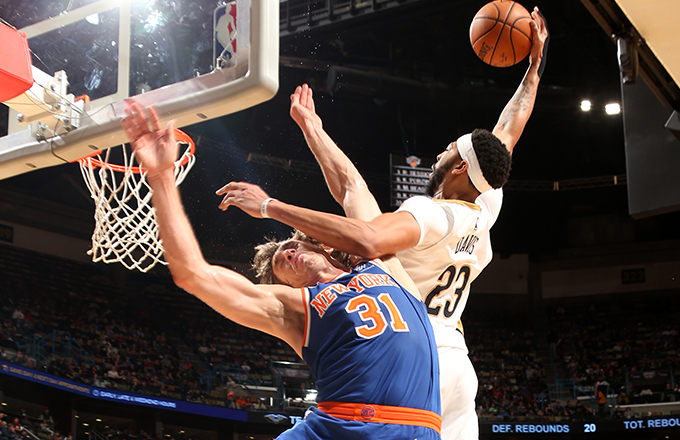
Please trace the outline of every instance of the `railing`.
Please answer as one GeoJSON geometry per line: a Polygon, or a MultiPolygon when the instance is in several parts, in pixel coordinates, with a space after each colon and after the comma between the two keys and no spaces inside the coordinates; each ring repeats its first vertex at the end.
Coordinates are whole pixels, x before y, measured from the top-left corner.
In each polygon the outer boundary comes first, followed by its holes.
{"type": "Polygon", "coordinates": [[[34,334],[32,353],[35,358],[44,364],[47,364],[47,353],[58,354],[76,359],[80,362],[84,362],[90,365],[94,365],[94,358],[76,341],[72,337],[70,333],[54,329],[50,335],[42,337],[34,334]]]}
{"type": "Polygon", "coordinates": [[[108,438],[101,433],[90,428],[88,436],[88,440],[108,440],[108,438]]]}
{"type": "Polygon", "coordinates": [[[199,383],[206,386],[206,391],[209,393],[215,381],[218,380],[220,384],[224,382],[226,377],[231,377],[237,385],[242,385],[255,388],[257,396],[257,388],[262,386],[261,381],[253,377],[250,373],[243,369],[241,365],[230,363],[222,363],[215,368],[203,374],[200,378],[199,383]]]}
{"type": "Polygon", "coordinates": [[[575,399],[581,396],[586,396],[594,400],[595,396],[595,387],[591,386],[583,386],[577,381],[570,379],[557,379],[556,383],[537,395],[535,399],[536,401],[541,403],[541,407],[543,408],[545,404],[558,399],[575,399]]]}

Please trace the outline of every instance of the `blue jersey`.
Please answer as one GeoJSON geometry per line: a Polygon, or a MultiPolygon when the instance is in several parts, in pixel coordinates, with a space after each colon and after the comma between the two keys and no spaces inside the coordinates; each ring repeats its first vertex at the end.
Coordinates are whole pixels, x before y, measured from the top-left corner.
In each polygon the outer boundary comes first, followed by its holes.
{"type": "Polygon", "coordinates": [[[373,404],[422,409],[440,414],[439,365],[433,332],[424,304],[409,293],[381,268],[372,262],[361,262],[349,273],[340,276],[330,282],[303,289],[306,302],[306,325],[302,355],[317,379],[317,402],[340,402],[373,404]]]}

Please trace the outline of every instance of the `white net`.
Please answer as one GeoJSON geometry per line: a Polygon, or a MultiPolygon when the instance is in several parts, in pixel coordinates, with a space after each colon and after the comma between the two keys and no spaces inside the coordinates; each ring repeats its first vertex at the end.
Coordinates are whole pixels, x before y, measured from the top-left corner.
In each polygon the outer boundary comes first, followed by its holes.
{"type": "MultiPolygon", "coordinates": [[[[158,263],[167,264],[164,258],[164,250],[160,239],[154,210],[151,205],[151,189],[146,179],[146,173],[135,162],[134,153],[128,151],[128,146],[122,146],[122,165],[114,165],[109,162],[112,147],[99,155],[79,159],[81,172],[95,204],[95,227],[92,237],[92,248],[88,252],[94,262],[121,263],[129,270],[136,269],[145,273],[158,263]]],[[[180,185],[195,162],[192,145],[179,142],[187,146],[182,155],[175,163],[175,175],[176,185],[180,185]]]]}

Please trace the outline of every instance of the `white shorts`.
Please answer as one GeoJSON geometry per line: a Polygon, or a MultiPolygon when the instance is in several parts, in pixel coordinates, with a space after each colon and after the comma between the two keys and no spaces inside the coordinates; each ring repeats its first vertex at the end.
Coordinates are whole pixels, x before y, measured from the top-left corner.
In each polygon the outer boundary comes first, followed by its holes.
{"type": "Polygon", "coordinates": [[[440,387],[441,395],[442,425],[441,436],[443,440],[479,440],[479,429],[478,420],[475,409],[475,399],[478,388],[478,380],[472,364],[466,351],[462,349],[449,347],[439,347],[438,352],[440,364],[440,387]]]}

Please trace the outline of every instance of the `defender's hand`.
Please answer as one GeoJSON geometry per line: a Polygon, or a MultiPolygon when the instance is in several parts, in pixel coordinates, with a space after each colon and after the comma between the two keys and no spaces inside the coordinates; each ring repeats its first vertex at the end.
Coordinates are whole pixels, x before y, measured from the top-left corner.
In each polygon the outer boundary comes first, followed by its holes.
{"type": "Polygon", "coordinates": [[[262,203],[270,197],[259,186],[245,182],[231,182],[218,190],[215,194],[224,196],[222,201],[219,205],[219,209],[225,211],[230,206],[235,206],[241,209],[253,218],[262,218],[260,210],[262,203]]]}

